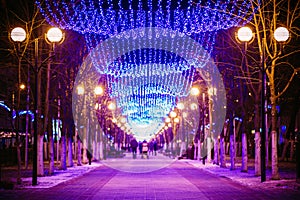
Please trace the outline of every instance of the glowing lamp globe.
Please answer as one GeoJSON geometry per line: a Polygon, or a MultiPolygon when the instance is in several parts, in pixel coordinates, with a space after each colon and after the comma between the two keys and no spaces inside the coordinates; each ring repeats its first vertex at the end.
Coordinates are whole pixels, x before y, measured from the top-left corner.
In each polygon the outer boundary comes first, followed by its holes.
{"type": "Polygon", "coordinates": [[[26,32],[23,28],[19,27],[14,28],[11,32],[11,36],[10,34],[12,40],[15,42],[23,42],[26,38],[26,32]]]}
{"type": "Polygon", "coordinates": [[[242,27],[238,30],[237,35],[238,39],[242,42],[248,42],[253,38],[253,34],[252,30],[248,27],[242,27]]]}
{"type": "Polygon", "coordinates": [[[198,96],[200,94],[200,90],[198,88],[194,87],[192,87],[191,90],[191,95],[198,96]]]}
{"type": "Polygon", "coordinates": [[[179,123],[179,118],[175,117],[177,118],[174,118],[174,122],[177,123],[179,123]]]}
{"type": "Polygon", "coordinates": [[[82,86],[78,86],[77,88],[77,92],[79,95],[83,95],[84,93],[84,87],[82,86]]]}
{"type": "Polygon", "coordinates": [[[63,34],[61,30],[58,28],[50,28],[46,34],[46,38],[50,41],[48,42],[54,43],[61,42],[63,38],[63,34]]]}
{"type": "Polygon", "coordinates": [[[122,117],[120,121],[122,122],[120,123],[126,123],[126,118],[124,117],[122,117]]]}
{"type": "Polygon", "coordinates": [[[178,103],[177,106],[177,108],[181,110],[184,109],[184,104],[182,103],[178,103]]]}
{"type": "Polygon", "coordinates": [[[103,88],[99,86],[98,86],[94,89],[94,93],[97,95],[102,95],[103,93],[103,88]]]}
{"type": "Polygon", "coordinates": [[[116,105],[115,104],[111,102],[108,106],[108,109],[111,110],[115,110],[116,109],[116,105]]]}
{"type": "Polygon", "coordinates": [[[175,118],[177,115],[177,113],[173,111],[170,112],[170,117],[173,118],[175,118]]]}
{"type": "Polygon", "coordinates": [[[274,32],[274,37],[276,41],[281,42],[286,42],[289,38],[289,32],[287,28],[283,27],[278,27],[274,32]]]}
{"type": "Polygon", "coordinates": [[[169,117],[168,116],[165,120],[166,123],[169,123],[171,121],[169,117]]]}
{"type": "Polygon", "coordinates": [[[26,86],[24,85],[26,84],[21,84],[20,87],[21,90],[24,90],[26,86]]]}

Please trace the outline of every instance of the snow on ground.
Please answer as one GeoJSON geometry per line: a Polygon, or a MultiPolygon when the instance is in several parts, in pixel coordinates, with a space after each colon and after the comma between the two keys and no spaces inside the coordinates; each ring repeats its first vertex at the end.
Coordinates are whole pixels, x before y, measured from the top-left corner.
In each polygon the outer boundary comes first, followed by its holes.
{"type": "MultiPolygon", "coordinates": [[[[276,189],[280,188],[285,189],[300,190],[300,184],[295,182],[296,173],[289,171],[280,171],[281,180],[270,180],[271,175],[269,170],[266,171],[268,181],[261,183],[261,176],[255,176],[253,167],[249,167],[248,172],[241,172],[241,168],[240,163],[236,163],[236,167],[234,170],[230,170],[230,166],[227,162],[227,168],[222,168],[218,165],[214,165],[206,162],[204,166],[202,161],[183,159],[178,162],[185,162],[189,163],[198,168],[200,168],[210,173],[223,177],[228,178],[243,185],[254,188],[269,189],[276,189]]],[[[82,175],[98,167],[104,165],[98,162],[92,162],[91,166],[87,164],[86,165],[70,167],[65,170],[55,170],[54,175],[50,176],[38,177],[38,186],[32,186],[32,178],[30,177],[22,179],[23,184],[19,187],[26,188],[49,188],[74,178],[82,175]]]]}
{"type": "Polygon", "coordinates": [[[300,190],[300,184],[296,182],[296,174],[289,171],[285,172],[286,171],[280,171],[280,176],[283,177],[279,180],[271,180],[271,175],[269,170],[266,171],[266,179],[268,179],[264,182],[261,182],[261,176],[255,176],[255,174],[254,169],[248,169],[248,172],[241,172],[241,168],[240,164],[237,163],[235,168],[234,170],[230,170],[230,164],[229,166],[227,162],[226,168],[222,168],[218,165],[207,163],[206,162],[204,166],[201,162],[195,160],[191,160],[187,161],[194,166],[202,169],[211,173],[219,176],[228,178],[243,185],[254,188],[269,189],[276,189],[280,188],[285,189],[300,190]]]}
{"type": "Polygon", "coordinates": [[[67,168],[67,170],[55,170],[53,175],[51,176],[38,177],[38,185],[34,186],[32,186],[32,178],[30,177],[26,178],[22,178],[22,188],[48,188],[52,187],[61,183],[72,179],[82,175],[98,167],[104,165],[96,162],[92,162],[91,165],[86,164],[86,165],[70,167],[67,168]]]}

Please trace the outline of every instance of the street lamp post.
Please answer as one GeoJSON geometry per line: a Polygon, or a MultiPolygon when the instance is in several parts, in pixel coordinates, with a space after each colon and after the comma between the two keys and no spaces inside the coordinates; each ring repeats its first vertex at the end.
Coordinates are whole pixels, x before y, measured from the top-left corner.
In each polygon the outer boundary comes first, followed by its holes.
{"type": "MultiPolygon", "coordinates": [[[[265,115],[266,111],[265,110],[267,107],[267,103],[265,98],[266,92],[266,69],[265,64],[266,66],[265,59],[266,37],[262,38],[261,46],[262,50],[261,65],[261,71],[262,75],[261,80],[261,151],[260,149],[261,157],[261,182],[267,181],[266,180],[266,119],[265,115]]],[[[245,45],[245,51],[244,56],[246,56],[247,43],[251,43],[253,40],[253,34],[252,30],[248,27],[243,27],[238,30],[237,35],[238,40],[244,43],[245,45]]],[[[276,41],[281,43],[286,42],[289,38],[289,31],[284,27],[278,27],[274,32],[273,36],[276,41]]]]}
{"type": "MultiPolygon", "coordinates": [[[[175,140],[176,142],[175,138],[177,134],[177,126],[179,122],[178,113],[177,108],[174,109],[176,110],[171,111],[170,114],[171,122],[170,122],[172,126],[171,129],[172,127],[172,131],[173,139],[169,142],[171,142],[171,155],[173,156],[175,155],[174,150],[174,143],[176,143],[175,140]]],[[[175,148],[176,150],[176,147],[175,148]]]]}
{"type": "MultiPolygon", "coordinates": [[[[266,179],[266,163],[265,159],[266,151],[265,146],[266,138],[265,131],[266,133],[265,108],[265,61],[264,63],[265,57],[265,45],[264,47],[265,42],[265,38],[263,38],[262,43],[262,54],[261,61],[262,59],[261,65],[262,63],[261,70],[262,75],[261,80],[261,139],[260,148],[261,176],[261,182],[264,182],[266,179]]],[[[252,30],[248,27],[243,27],[238,30],[237,35],[237,39],[242,42],[244,43],[244,51],[245,60],[246,58],[247,44],[254,40],[253,39],[253,34],[252,30]]]]}
{"type": "MultiPolygon", "coordinates": [[[[35,79],[35,90],[36,90],[34,98],[34,134],[33,157],[33,166],[32,185],[37,185],[37,145],[38,123],[38,114],[39,114],[38,110],[39,104],[38,100],[39,94],[39,76],[40,66],[38,66],[38,39],[37,37],[34,41],[34,63],[35,64],[31,65],[34,69],[35,79]]],[[[45,35],[45,39],[48,43],[53,45],[53,52],[54,50],[54,44],[63,42],[64,36],[64,35],[60,29],[56,28],[50,28],[46,34],[45,35]]],[[[10,36],[10,37],[13,41],[18,43],[18,48],[17,50],[19,54],[20,47],[20,43],[24,41],[26,38],[27,33],[24,29],[20,27],[16,27],[11,31],[10,36]]],[[[20,90],[19,88],[21,84],[21,75],[20,71],[21,65],[21,58],[22,57],[18,56],[18,85],[17,108],[17,120],[16,118],[17,124],[17,130],[18,132],[19,118],[18,113],[20,101],[20,90]]],[[[49,83],[50,75],[50,65],[49,63],[47,75],[48,81],[49,83]]],[[[51,52],[50,53],[49,57],[52,57],[51,52]]],[[[48,96],[47,98],[46,96],[46,102],[47,100],[48,96]]]]}
{"type": "MultiPolygon", "coordinates": [[[[34,64],[35,84],[34,108],[34,135],[33,156],[33,170],[32,181],[32,185],[37,185],[37,153],[38,125],[39,111],[38,109],[39,105],[38,101],[39,97],[39,76],[40,66],[38,66],[38,39],[37,37],[34,41],[35,46],[34,51],[34,57],[35,59],[34,64]]],[[[58,43],[63,41],[63,34],[60,29],[56,28],[51,28],[45,36],[46,40],[47,41],[54,44],[54,43],[58,43]]]]}
{"type": "MultiPolygon", "coordinates": [[[[81,141],[79,136],[77,132],[77,139],[76,137],[77,141],[77,166],[81,166],[82,164],[81,158],[82,160],[81,153],[81,141]]],[[[80,116],[79,108],[79,104],[77,104],[77,125],[80,129],[81,125],[80,123],[81,121],[79,123],[79,119],[85,118],[83,117],[85,116],[80,116]]],[[[77,89],[77,94],[80,95],[84,95],[84,88],[83,86],[79,86],[75,89],[77,89]]],[[[83,96],[83,107],[85,103],[85,96],[83,96]]],[[[83,111],[85,112],[84,108],[83,111]]]]}
{"type": "MultiPolygon", "coordinates": [[[[198,151],[197,154],[197,160],[201,161],[201,141],[203,137],[204,140],[205,134],[205,94],[203,91],[202,96],[202,103],[200,103],[200,101],[201,97],[199,97],[200,93],[200,90],[196,87],[192,87],[191,89],[191,93],[193,96],[197,96],[199,106],[200,106],[202,118],[201,122],[199,122],[199,131],[197,146],[198,151]],[[202,124],[202,138],[201,136],[201,123],[202,124]]],[[[204,163],[204,160],[203,161],[204,163]]]]}
{"type": "Polygon", "coordinates": [[[16,140],[17,148],[18,166],[18,170],[17,183],[20,184],[21,182],[21,176],[20,172],[21,168],[21,162],[20,164],[21,158],[20,153],[19,134],[19,114],[20,100],[21,72],[21,65],[22,57],[23,56],[19,55],[20,51],[20,45],[26,38],[26,32],[23,28],[19,27],[15,27],[11,32],[10,37],[13,41],[17,43],[17,48],[18,66],[17,91],[17,99],[16,114],[16,118],[15,122],[14,127],[16,131],[16,140]]]}
{"type": "MultiPolygon", "coordinates": [[[[95,145],[96,152],[94,153],[97,160],[98,159],[103,159],[103,131],[101,131],[101,127],[99,123],[98,125],[97,123],[96,128],[95,142],[94,142],[96,146],[95,145]],[[98,137],[99,135],[99,139],[98,137]]],[[[99,121],[98,116],[99,118],[100,114],[99,111],[100,113],[101,105],[99,100],[99,96],[104,94],[104,89],[100,86],[96,86],[94,90],[94,94],[96,95],[96,114],[98,123],[99,121]]]]}

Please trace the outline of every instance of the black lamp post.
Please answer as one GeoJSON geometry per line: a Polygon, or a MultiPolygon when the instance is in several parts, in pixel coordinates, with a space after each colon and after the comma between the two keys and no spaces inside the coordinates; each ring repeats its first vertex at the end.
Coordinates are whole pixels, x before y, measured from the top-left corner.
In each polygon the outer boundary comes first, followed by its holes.
{"type": "MultiPolygon", "coordinates": [[[[266,125],[265,110],[267,106],[266,103],[265,99],[266,91],[266,67],[265,58],[266,38],[262,38],[261,45],[262,50],[261,65],[261,72],[262,76],[261,77],[261,146],[260,150],[261,156],[261,182],[267,181],[266,180],[266,125]]],[[[243,27],[238,30],[237,35],[237,39],[240,41],[245,43],[245,52],[247,47],[247,43],[249,43],[253,41],[253,35],[252,30],[248,27],[243,27]]],[[[289,38],[289,32],[286,28],[282,27],[278,27],[274,32],[273,36],[276,41],[282,43],[282,42],[286,42],[289,38]]]]}
{"type": "MultiPolygon", "coordinates": [[[[20,104],[21,76],[21,64],[22,58],[20,54],[20,45],[26,38],[26,32],[23,28],[19,27],[17,27],[13,29],[10,34],[10,39],[12,39],[12,41],[17,43],[17,52],[18,62],[17,89],[17,105],[15,111],[16,115],[16,119],[14,124],[14,128],[16,132],[16,139],[18,155],[18,172],[17,183],[19,184],[21,183],[21,179],[20,168],[21,163],[19,163],[20,159],[20,153],[19,134],[19,116],[20,104]]],[[[14,93],[13,95],[13,106],[14,104],[14,93]]]]}
{"type": "MultiPolygon", "coordinates": [[[[34,47],[34,65],[31,66],[34,68],[35,80],[35,90],[36,90],[34,98],[35,103],[34,104],[34,134],[33,155],[33,166],[32,185],[37,185],[37,146],[38,124],[38,119],[39,115],[38,110],[38,106],[39,88],[39,84],[38,78],[39,74],[40,66],[38,66],[38,39],[37,37],[34,41],[35,46],[34,47]]],[[[59,28],[50,28],[45,36],[46,41],[50,44],[60,43],[64,40],[64,35],[59,28]]],[[[11,38],[14,42],[23,42],[26,38],[26,32],[23,28],[17,27],[12,30],[11,35],[10,34],[11,38]]],[[[19,68],[18,83],[20,86],[20,58],[19,61],[19,68]]],[[[20,97],[20,95],[18,91],[18,102],[20,97]]],[[[19,101],[18,104],[19,106],[19,101]]],[[[17,116],[18,118],[18,113],[17,116]]]]}

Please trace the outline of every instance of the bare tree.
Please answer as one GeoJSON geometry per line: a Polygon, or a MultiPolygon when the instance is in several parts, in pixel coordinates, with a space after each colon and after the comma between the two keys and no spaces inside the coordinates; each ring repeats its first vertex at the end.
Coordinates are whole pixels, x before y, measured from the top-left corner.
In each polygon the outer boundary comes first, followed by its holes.
{"type": "Polygon", "coordinates": [[[300,14],[300,1],[295,2],[290,0],[283,0],[261,1],[251,0],[253,11],[256,11],[250,24],[252,25],[255,31],[255,39],[257,43],[263,69],[266,73],[268,83],[268,87],[270,95],[271,113],[271,127],[272,149],[271,155],[272,165],[272,179],[279,179],[278,167],[277,138],[277,109],[276,109],[278,98],[284,94],[299,69],[296,69],[294,65],[287,59],[293,54],[299,53],[299,50],[295,50],[287,47],[288,48],[283,49],[284,46],[276,41],[273,36],[274,32],[279,25],[284,25],[291,33],[291,37],[297,37],[299,33],[299,29],[296,25],[297,21],[299,22],[300,14]],[[281,66],[285,66],[285,77],[279,77],[279,69],[281,66]]]}

